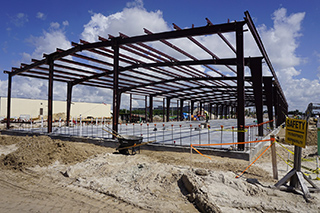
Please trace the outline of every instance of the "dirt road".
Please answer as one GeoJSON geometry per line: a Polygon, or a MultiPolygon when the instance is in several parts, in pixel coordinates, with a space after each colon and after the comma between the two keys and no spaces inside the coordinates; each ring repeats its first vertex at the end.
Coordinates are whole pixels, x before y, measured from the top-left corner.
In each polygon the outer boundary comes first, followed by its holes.
{"type": "MultiPolygon", "coordinates": [[[[192,164],[190,164],[190,154],[186,153],[164,152],[158,152],[142,150],[140,154],[126,156],[114,153],[114,149],[88,144],[55,140],[45,137],[22,137],[0,136],[0,206],[1,212],[196,212],[201,210],[197,205],[197,201],[214,205],[217,212],[278,212],[320,212],[320,194],[312,194],[313,198],[308,204],[300,192],[292,193],[285,192],[271,188],[276,181],[271,178],[271,167],[270,156],[268,152],[240,178],[236,180],[235,176],[248,166],[249,162],[240,160],[212,156],[212,161],[197,154],[192,155],[192,164]],[[182,177],[190,177],[187,181],[197,183],[192,192],[188,191],[188,187],[182,177]],[[198,171],[202,171],[202,175],[194,175],[198,171]]],[[[285,175],[286,165],[279,160],[279,175],[285,175]]],[[[279,154],[285,155],[282,151],[278,150],[279,154]]]]}

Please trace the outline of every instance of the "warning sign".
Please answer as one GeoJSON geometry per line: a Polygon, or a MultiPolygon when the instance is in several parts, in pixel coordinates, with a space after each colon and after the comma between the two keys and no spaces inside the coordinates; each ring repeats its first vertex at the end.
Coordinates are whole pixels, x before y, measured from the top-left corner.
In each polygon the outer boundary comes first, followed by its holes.
{"type": "Polygon", "coordinates": [[[286,128],[285,141],[290,144],[295,145],[300,147],[305,148],[306,141],[307,125],[307,121],[298,119],[286,118],[286,128]]]}

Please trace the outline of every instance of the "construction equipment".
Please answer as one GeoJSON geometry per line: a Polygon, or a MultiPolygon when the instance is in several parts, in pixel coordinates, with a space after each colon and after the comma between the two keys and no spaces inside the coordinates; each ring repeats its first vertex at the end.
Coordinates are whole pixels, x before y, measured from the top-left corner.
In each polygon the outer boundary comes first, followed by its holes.
{"type": "Polygon", "coordinates": [[[136,154],[136,152],[138,149],[140,154],[140,146],[145,145],[149,143],[155,142],[155,140],[142,143],[143,137],[132,135],[121,135],[110,128],[106,126],[110,131],[107,130],[103,128],[103,130],[111,134],[117,138],[117,140],[119,143],[120,144],[116,150],[120,151],[119,152],[119,153],[127,155],[130,154],[129,151],[130,147],[131,149],[131,153],[132,155],[136,154]]]}
{"type": "Polygon", "coordinates": [[[320,103],[309,103],[308,107],[305,113],[306,118],[313,117],[316,115],[319,116],[320,114],[320,103]]]}

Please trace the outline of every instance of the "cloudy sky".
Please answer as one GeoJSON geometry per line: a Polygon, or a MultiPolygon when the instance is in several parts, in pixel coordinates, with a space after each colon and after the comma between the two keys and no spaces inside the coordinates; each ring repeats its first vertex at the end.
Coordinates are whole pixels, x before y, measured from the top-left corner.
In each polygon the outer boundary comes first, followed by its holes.
{"type": "MultiPolygon", "coordinates": [[[[41,59],[44,53],[51,53],[57,48],[67,49],[71,47],[71,41],[78,42],[80,38],[89,41],[97,41],[98,36],[106,37],[110,34],[116,36],[121,32],[130,36],[144,34],[143,27],[155,32],[173,30],[172,22],[183,28],[189,28],[193,24],[198,27],[206,25],[205,18],[209,18],[214,24],[224,23],[228,20],[243,20],[245,10],[249,11],[259,32],[278,77],[289,104],[289,110],[299,110],[304,112],[309,102],[320,103],[320,43],[318,38],[320,31],[319,21],[320,17],[320,0],[301,1],[295,0],[275,0],[267,1],[245,0],[232,0],[228,1],[204,0],[193,1],[189,0],[162,1],[146,0],[127,1],[91,0],[64,1],[58,0],[50,2],[45,2],[38,0],[23,1],[13,0],[3,2],[0,8],[0,96],[7,96],[7,75],[1,72],[5,70],[11,71],[11,67],[19,67],[21,63],[30,63],[32,58],[41,59]]],[[[47,99],[47,82],[23,77],[14,77],[12,96],[17,97],[47,99]]],[[[112,92],[101,89],[88,88],[76,86],[73,93],[74,101],[102,102],[111,103],[112,92]]],[[[220,57],[228,57],[228,53],[224,51],[213,37],[200,37],[202,44],[212,45],[220,57]]],[[[66,85],[62,84],[54,89],[54,100],[66,100],[66,85]]],[[[246,54],[259,54],[249,37],[245,39],[246,54]]],[[[124,108],[128,106],[127,96],[122,102],[124,108]]],[[[135,102],[136,107],[139,102],[135,102]]]]}

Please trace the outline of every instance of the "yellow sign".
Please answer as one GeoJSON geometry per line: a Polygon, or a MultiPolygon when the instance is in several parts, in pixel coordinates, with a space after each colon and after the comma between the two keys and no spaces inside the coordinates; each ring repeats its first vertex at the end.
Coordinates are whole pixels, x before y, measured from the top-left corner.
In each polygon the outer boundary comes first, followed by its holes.
{"type": "Polygon", "coordinates": [[[305,148],[306,141],[307,125],[307,121],[298,119],[286,118],[286,124],[285,141],[290,144],[295,145],[300,147],[305,148]]]}

